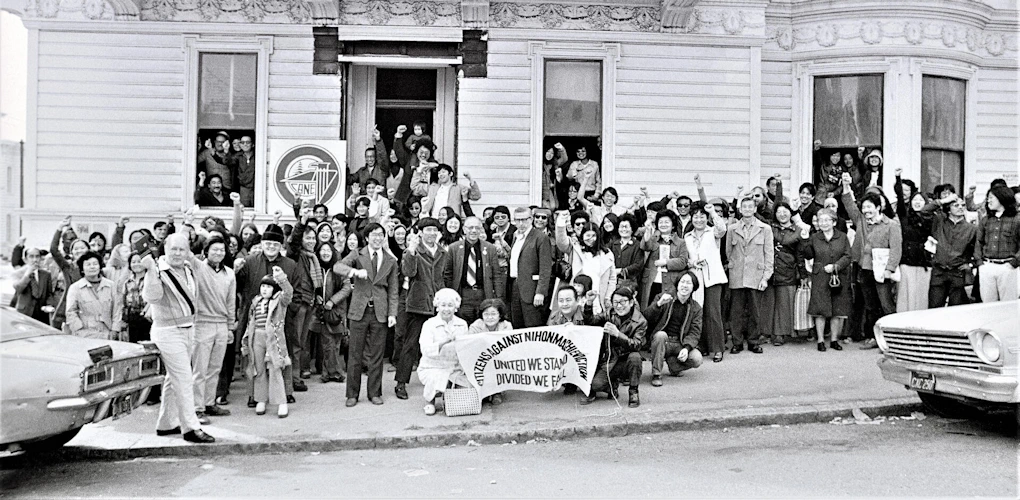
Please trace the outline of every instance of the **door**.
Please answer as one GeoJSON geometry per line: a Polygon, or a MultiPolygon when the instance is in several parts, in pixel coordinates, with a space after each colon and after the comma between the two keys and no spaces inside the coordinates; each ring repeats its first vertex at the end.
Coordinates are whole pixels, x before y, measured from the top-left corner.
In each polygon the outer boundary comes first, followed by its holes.
{"type": "Polygon", "coordinates": [[[416,120],[426,122],[426,131],[438,148],[435,154],[439,162],[455,165],[456,77],[452,67],[430,68],[391,68],[354,65],[352,69],[350,91],[348,95],[348,158],[351,171],[356,171],[364,165],[364,150],[371,145],[372,130],[377,126],[389,152],[392,148],[395,130],[403,123],[408,129],[405,139],[413,133],[413,125],[416,120]]]}

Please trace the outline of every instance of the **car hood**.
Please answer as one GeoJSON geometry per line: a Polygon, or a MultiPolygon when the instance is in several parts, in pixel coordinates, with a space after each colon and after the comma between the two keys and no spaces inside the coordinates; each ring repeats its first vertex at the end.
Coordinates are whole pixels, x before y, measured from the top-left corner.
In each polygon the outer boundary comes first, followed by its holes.
{"type": "Polygon", "coordinates": [[[43,335],[35,337],[29,337],[6,341],[0,344],[0,349],[4,358],[34,359],[76,365],[84,368],[93,365],[88,350],[109,345],[113,352],[113,359],[120,359],[141,356],[146,353],[145,348],[138,344],[117,341],[85,338],[68,335],[43,335]]]}
{"type": "Polygon", "coordinates": [[[999,332],[1010,330],[1017,330],[1020,317],[1020,300],[963,305],[899,313],[882,317],[877,324],[885,330],[918,331],[939,331],[964,333],[978,328],[999,332]]]}

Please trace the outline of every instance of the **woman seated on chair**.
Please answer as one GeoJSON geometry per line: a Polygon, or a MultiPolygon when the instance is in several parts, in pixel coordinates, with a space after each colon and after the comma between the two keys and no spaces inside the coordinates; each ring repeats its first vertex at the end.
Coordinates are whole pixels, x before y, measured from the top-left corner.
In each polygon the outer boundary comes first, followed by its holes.
{"type": "Polygon", "coordinates": [[[424,398],[428,403],[424,408],[425,415],[434,415],[437,411],[436,400],[449,386],[468,387],[470,383],[459,362],[454,344],[455,339],[468,333],[468,324],[454,314],[460,309],[461,297],[454,289],[445,288],[436,292],[434,300],[437,315],[427,320],[423,324],[419,341],[422,355],[417,370],[418,377],[424,386],[424,398]]]}

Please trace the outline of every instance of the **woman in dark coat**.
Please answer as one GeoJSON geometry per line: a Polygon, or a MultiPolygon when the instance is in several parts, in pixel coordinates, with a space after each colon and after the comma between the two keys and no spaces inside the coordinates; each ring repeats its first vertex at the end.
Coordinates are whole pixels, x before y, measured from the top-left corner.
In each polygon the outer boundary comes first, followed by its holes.
{"type": "Polygon", "coordinates": [[[772,225],[774,248],[774,272],[765,291],[765,305],[763,312],[764,334],[771,334],[773,346],[784,345],[783,337],[794,335],[793,321],[795,314],[795,300],[797,288],[800,282],[803,259],[800,252],[801,240],[801,229],[792,222],[793,209],[785,202],[780,201],[775,206],[772,225]]]}
{"type": "Polygon", "coordinates": [[[825,351],[824,334],[827,320],[830,324],[830,348],[837,350],[843,350],[837,339],[842,329],[844,320],[848,317],[852,309],[852,295],[849,288],[850,278],[851,248],[848,236],[834,228],[837,218],[836,213],[829,209],[821,209],[816,216],[820,230],[812,235],[800,246],[805,259],[814,259],[811,276],[811,295],[808,312],[813,317],[818,341],[818,351],[825,351]],[[838,286],[833,286],[833,276],[838,277],[838,286]]]}

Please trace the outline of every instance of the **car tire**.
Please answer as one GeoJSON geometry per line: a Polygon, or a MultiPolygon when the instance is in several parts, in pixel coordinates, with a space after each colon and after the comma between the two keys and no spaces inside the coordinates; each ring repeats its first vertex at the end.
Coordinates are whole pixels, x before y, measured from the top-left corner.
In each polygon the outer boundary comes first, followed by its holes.
{"type": "Polygon", "coordinates": [[[28,443],[21,444],[23,450],[28,453],[32,453],[52,451],[58,449],[75,437],[79,432],[81,428],[77,428],[41,440],[28,443]]]}
{"type": "Polygon", "coordinates": [[[925,410],[938,416],[945,418],[970,418],[975,416],[980,413],[978,409],[948,397],[933,394],[918,392],[918,395],[921,400],[925,410]]]}

